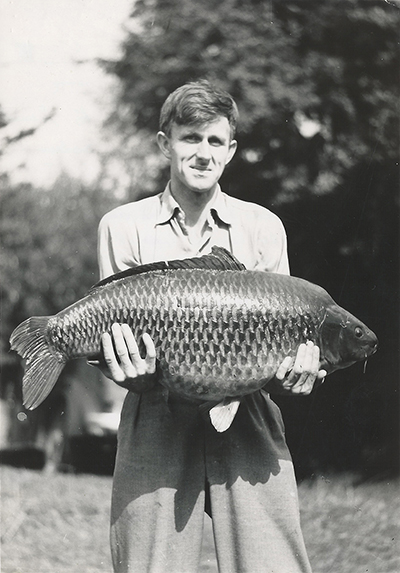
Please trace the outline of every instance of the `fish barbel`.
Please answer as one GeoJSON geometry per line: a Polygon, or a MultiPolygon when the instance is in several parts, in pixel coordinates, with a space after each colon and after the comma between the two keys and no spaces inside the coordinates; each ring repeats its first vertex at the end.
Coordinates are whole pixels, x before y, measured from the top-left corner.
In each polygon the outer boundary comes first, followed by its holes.
{"type": "Polygon", "coordinates": [[[37,407],[51,391],[67,361],[74,358],[95,356],[101,354],[101,334],[110,331],[113,323],[128,323],[138,339],[145,332],[149,333],[155,344],[161,383],[170,391],[190,399],[216,401],[243,396],[262,388],[274,375],[285,357],[295,355],[300,344],[310,340],[320,347],[320,367],[329,373],[365,359],[377,350],[377,337],[365,325],[337,304],[324,289],[305,280],[289,276],[257,271],[249,271],[226,250],[216,247],[211,254],[198,258],[151,264],[133,268],[103,280],[92,288],[84,297],[52,317],[31,317],[16,327],[10,338],[11,347],[26,360],[23,388],[24,405],[31,410],[37,407]]]}

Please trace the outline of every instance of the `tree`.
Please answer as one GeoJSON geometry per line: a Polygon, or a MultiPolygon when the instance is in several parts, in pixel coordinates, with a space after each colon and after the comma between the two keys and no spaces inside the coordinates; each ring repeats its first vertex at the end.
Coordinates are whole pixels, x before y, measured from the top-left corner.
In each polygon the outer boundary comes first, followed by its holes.
{"type": "Polygon", "coordinates": [[[89,188],[65,176],[60,176],[53,189],[45,190],[33,188],[30,184],[11,185],[5,176],[3,180],[3,188],[0,198],[0,273],[2,277],[1,287],[1,306],[2,314],[0,338],[0,365],[16,358],[10,353],[8,340],[12,330],[18,323],[32,315],[51,315],[80,298],[97,279],[96,243],[98,222],[102,215],[116,204],[116,200],[95,187],[89,188]]]}
{"type": "Polygon", "coordinates": [[[397,95],[399,85],[397,35],[400,11],[389,4],[360,0],[308,2],[294,1],[269,3],[252,0],[209,0],[199,3],[188,0],[139,0],[133,12],[134,31],[128,34],[120,61],[106,63],[107,69],[122,80],[114,119],[126,135],[140,129],[153,135],[157,129],[159,110],[167,94],[186,81],[204,77],[229,90],[238,102],[241,114],[239,136],[240,154],[224,179],[232,194],[240,196],[246,188],[246,197],[265,204],[286,202],[305,194],[325,194],[335,190],[347,172],[368,154],[376,160],[394,162],[397,155],[398,130],[397,95]]]}
{"type": "Polygon", "coordinates": [[[84,432],[86,408],[102,408],[106,399],[104,386],[95,374],[84,370],[84,361],[74,361],[65,368],[55,389],[44,403],[32,412],[24,412],[22,405],[22,362],[15,352],[10,352],[9,338],[12,331],[19,323],[31,316],[54,314],[83,296],[98,277],[96,250],[97,227],[100,217],[116,204],[116,199],[99,185],[88,187],[62,174],[52,188],[43,190],[28,184],[12,185],[5,175],[2,180],[3,186],[0,196],[0,274],[2,278],[0,286],[0,397],[3,417],[0,438],[1,448],[38,448],[33,458],[24,458],[27,464],[44,464],[47,470],[57,467],[63,462],[79,463],[78,446],[71,446],[70,437],[80,431],[84,432]]]}

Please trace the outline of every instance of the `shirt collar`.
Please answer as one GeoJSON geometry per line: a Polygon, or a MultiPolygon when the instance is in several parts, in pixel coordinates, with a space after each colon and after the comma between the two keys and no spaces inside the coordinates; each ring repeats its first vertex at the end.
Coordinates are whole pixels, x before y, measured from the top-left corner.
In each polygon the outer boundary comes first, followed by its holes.
{"type": "Polygon", "coordinates": [[[172,195],[170,188],[170,183],[168,183],[164,191],[160,197],[160,201],[161,205],[160,212],[156,221],[156,225],[167,223],[175,214],[177,210],[180,211],[181,209],[179,205],[172,195]]]}
{"type": "MultiPolygon", "coordinates": [[[[170,184],[169,182],[160,197],[161,206],[159,215],[156,221],[156,225],[163,224],[169,222],[176,213],[177,211],[181,211],[181,208],[172,195],[170,188],[170,184]]],[[[215,216],[227,225],[231,225],[231,215],[226,203],[226,195],[221,190],[220,186],[218,185],[215,197],[210,206],[210,212],[215,219],[215,216]]]]}
{"type": "Polygon", "coordinates": [[[230,226],[232,223],[232,218],[231,213],[227,205],[226,196],[221,190],[220,186],[218,184],[216,195],[210,207],[210,212],[219,219],[225,224],[230,226]]]}

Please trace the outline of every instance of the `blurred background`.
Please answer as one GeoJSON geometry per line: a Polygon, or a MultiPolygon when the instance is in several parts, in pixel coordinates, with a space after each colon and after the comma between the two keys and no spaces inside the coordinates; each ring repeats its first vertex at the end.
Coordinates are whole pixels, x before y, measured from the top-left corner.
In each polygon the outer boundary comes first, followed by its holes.
{"type": "Polygon", "coordinates": [[[2,33],[0,111],[1,164],[0,229],[1,317],[0,346],[2,461],[18,450],[24,452],[21,463],[54,467],[95,466],[93,441],[104,447],[98,462],[100,469],[112,468],[121,397],[84,364],[72,364],[49,399],[34,412],[26,412],[21,405],[21,363],[9,349],[9,335],[17,324],[31,315],[51,315],[82,296],[97,279],[96,234],[100,216],[117,205],[159,192],[166,184],[167,170],[154,142],[160,107],[168,94],[184,82],[204,77],[232,93],[240,109],[237,156],[224,175],[222,187],[229,194],[268,207],[281,217],[287,230],[292,274],[324,286],[335,300],[375,330],[380,341],[380,350],[368,363],[365,373],[361,363],[329,377],[326,383],[306,398],[279,398],[299,479],[328,471],[356,472],[362,479],[396,474],[398,470],[399,294],[399,4],[394,0],[320,0],[316,1],[194,0],[21,0],[2,4],[2,33]]]}

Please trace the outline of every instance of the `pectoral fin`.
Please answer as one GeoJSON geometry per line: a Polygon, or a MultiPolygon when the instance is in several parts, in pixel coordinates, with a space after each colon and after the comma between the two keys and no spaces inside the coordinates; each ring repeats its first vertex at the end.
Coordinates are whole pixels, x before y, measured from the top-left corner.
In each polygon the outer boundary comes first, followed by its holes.
{"type": "Polygon", "coordinates": [[[240,399],[226,399],[211,408],[209,412],[209,416],[212,424],[218,432],[224,432],[231,426],[240,404],[240,399]]]}

